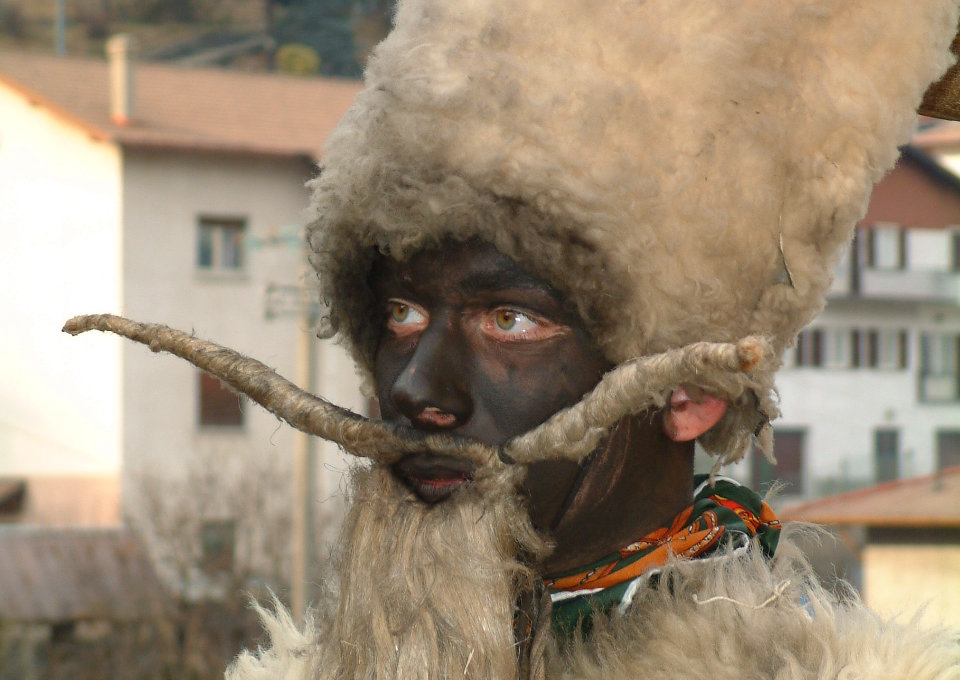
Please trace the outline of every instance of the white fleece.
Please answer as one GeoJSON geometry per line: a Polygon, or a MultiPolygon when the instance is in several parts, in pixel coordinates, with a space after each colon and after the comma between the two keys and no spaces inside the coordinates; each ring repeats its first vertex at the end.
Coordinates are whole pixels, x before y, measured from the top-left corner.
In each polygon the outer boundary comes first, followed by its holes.
{"type": "MultiPolygon", "coordinates": [[[[774,561],[765,560],[759,550],[749,549],[729,558],[677,563],[664,568],[656,585],[639,589],[626,613],[596,618],[592,636],[549,658],[547,677],[559,680],[643,680],[960,680],[960,632],[943,629],[922,629],[912,620],[884,620],[867,609],[851,591],[838,597],[823,590],[791,544],[789,524],[774,561]]],[[[322,676],[317,666],[324,646],[330,644],[322,621],[310,622],[304,632],[298,631],[280,605],[272,611],[260,610],[272,645],[254,654],[245,651],[227,672],[227,680],[312,680],[322,676]]]]}

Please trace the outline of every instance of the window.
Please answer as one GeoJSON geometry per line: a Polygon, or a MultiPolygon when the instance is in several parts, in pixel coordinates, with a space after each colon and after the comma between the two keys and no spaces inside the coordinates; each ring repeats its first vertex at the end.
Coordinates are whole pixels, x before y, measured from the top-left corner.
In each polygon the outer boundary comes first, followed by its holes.
{"type": "Polygon", "coordinates": [[[957,401],[960,397],[960,346],[960,336],[946,333],[923,333],[920,337],[920,400],[926,402],[957,401]]]}
{"type": "Polygon", "coordinates": [[[198,219],[196,263],[198,269],[208,271],[238,271],[243,269],[244,236],[246,229],[246,222],[242,219],[235,219],[203,217],[198,219]]]}
{"type": "Polygon", "coordinates": [[[950,237],[952,256],[952,272],[960,272],[960,229],[954,228],[951,233],[950,237]]]}
{"type": "Polygon", "coordinates": [[[860,366],[863,358],[863,335],[862,331],[843,328],[811,328],[799,333],[795,350],[785,363],[789,366],[804,367],[824,367],[834,369],[846,369],[860,366]]]}
{"type": "Polygon", "coordinates": [[[903,269],[905,264],[905,230],[891,225],[879,225],[865,230],[864,249],[864,262],[867,267],[877,269],[896,270],[903,269]]]}
{"type": "Polygon", "coordinates": [[[893,481],[899,478],[899,430],[894,428],[877,428],[874,432],[874,447],[875,477],[877,482],[893,481]]]}
{"type": "Polygon", "coordinates": [[[897,329],[871,329],[862,334],[865,339],[865,346],[861,350],[860,356],[866,360],[862,365],[872,368],[887,370],[905,369],[907,365],[907,334],[905,330],[897,329]]]}
{"type": "Polygon", "coordinates": [[[823,366],[823,332],[819,329],[808,329],[800,333],[797,340],[794,365],[800,367],[819,367],[823,366]]]}
{"type": "Polygon", "coordinates": [[[937,430],[936,435],[937,457],[937,469],[942,470],[949,467],[960,465],[960,430],[937,430]]]}
{"type": "Polygon", "coordinates": [[[752,456],[751,473],[753,489],[765,492],[775,481],[785,484],[784,494],[803,494],[803,455],[805,430],[777,430],[775,433],[774,452],[777,462],[776,466],[770,464],[760,451],[755,448],[752,456]]]}
{"type": "Polygon", "coordinates": [[[235,548],[235,522],[231,520],[209,520],[203,522],[200,529],[201,549],[201,569],[208,574],[230,571],[233,567],[235,548]]]}
{"type": "Polygon", "coordinates": [[[74,639],[76,632],[76,621],[63,621],[52,624],[50,630],[50,641],[55,644],[61,644],[69,642],[74,639]]]}
{"type": "Polygon", "coordinates": [[[203,372],[199,372],[199,425],[204,426],[219,426],[238,427],[243,425],[244,419],[241,397],[237,394],[222,386],[219,380],[203,372]]]}
{"type": "Polygon", "coordinates": [[[824,351],[824,365],[829,368],[840,369],[851,367],[851,333],[845,329],[828,328],[822,331],[823,335],[824,351]]]}
{"type": "Polygon", "coordinates": [[[808,367],[825,367],[835,369],[860,368],[866,367],[887,370],[901,370],[907,368],[908,335],[905,329],[873,329],[811,328],[800,333],[794,351],[785,360],[785,366],[808,367]]]}
{"type": "Polygon", "coordinates": [[[853,295],[858,292],[858,284],[859,270],[857,254],[860,250],[856,239],[858,234],[855,232],[853,241],[847,248],[837,262],[833,271],[833,279],[827,294],[831,296],[842,296],[853,295]]]}

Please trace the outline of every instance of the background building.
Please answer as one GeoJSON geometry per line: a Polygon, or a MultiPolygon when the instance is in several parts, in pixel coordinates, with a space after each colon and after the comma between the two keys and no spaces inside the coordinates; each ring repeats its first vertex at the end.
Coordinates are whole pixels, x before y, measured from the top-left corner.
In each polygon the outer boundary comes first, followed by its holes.
{"type": "MultiPolygon", "coordinates": [[[[301,229],[309,196],[303,184],[313,175],[323,141],[361,87],[357,82],[135,64],[122,43],[116,43],[112,62],[0,52],[0,236],[3,247],[0,366],[0,523],[113,524],[130,517],[152,548],[164,582],[179,599],[174,626],[184,638],[214,629],[206,604],[289,578],[292,430],[178,359],[153,356],[145,347],[94,333],[71,339],[58,330],[74,314],[106,311],[186,329],[254,356],[293,380],[311,362],[314,391],[355,410],[366,411],[351,361],[336,346],[313,340],[301,292],[310,281],[303,262],[301,229]],[[306,346],[315,361],[308,362],[297,349],[306,346]]],[[[878,185],[849,256],[841,262],[827,307],[788,353],[779,379],[783,416],[776,424],[778,468],[755,455],[733,468],[731,474],[762,488],[776,478],[785,484],[778,503],[806,501],[854,488],[943,470],[960,462],[960,185],[950,168],[959,168],[960,135],[953,126],[924,130],[893,172],[878,185]]],[[[317,537],[336,524],[343,460],[334,447],[323,445],[316,486],[317,537]]],[[[924,556],[914,551],[870,548],[880,562],[856,562],[859,582],[924,556]]],[[[891,544],[900,534],[867,529],[892,519],[872,517],[856,531],[891,544]]],[[[177,668],[198,669],[202,662],[181,649],[177,668]]],[[[50,537],[53,554],[69,555],[54,543],[72,541],[68,530],[50,537]]],[[[866,542],[847,545],[857,561],[867,554],[866,542]]],[[[934,546],[955,564],[955,544],[934,546]]],[[[899,501],[882,496],[894,515],[899,501]]],[[[222,670],[219,657],[203,667],[222,670]]],[[[889,590],[897,579],[878,577],[889,590]]]]}
{"type": "Polygon", "coordinates": [[[119,500],[119,478],[116,474],[71,476],[43,474],[0,478],[0,524],[35,525],[46,527],[118,527],[121,523],[119,500]]]}
{"type": "Polygon", "coordinates": [[[883,616],[912,615],[921,610],[924,624],[946,624],[960,629],[960,465],[931,474],[883,483],[786,508],[781,514],[782,519],[807,521],[831,526],[839,537],[836,543],[825,542],[818,546],[812,546],[814,557],[825,552],[829,559],[820,561],[822,571],[835,574],[841,571],[843,558],[849,555],[854,563],[844,577],[854,582],[869,607],[883,616]]]}
{"type": "MultiPolygon", "coordinates": [[[[63,475],[122,476],[122,508],[128,516],[145,497],[144,479],[170,483],[202,468],[211,496],[202,500],[204,518],[223,531],[233,531],[236,507],[252,512],[248,478],[254,460],[262,480],[266,468],[284,482],[276,493],[262,499],[289,515],[289,475],[293,432],[255,405],[245,403],[183,361],[155,356],[142,346],[97,334],[72,338],[59,331],[64,321],[75,314],[107,311],[190,330],[262,360],[293,380],[298,376],[298,343],[305,338],[315,354],[314,386],[319,393],[352,409],[365,410],[352,365],[339,348],[315,340],[304,318],[300,284],[310,283],[303,262],[301,230],[309,195],[303,183],[315,174],[318,150],[359,89],[358,82],[135,64],[123,42],[114,44],[113,62],[0,52],[0,231],[4,253],[0,276],[4,330],[0,337],[0,477],[63,475]]],[[[319,498],[337,494],[342,466],[336,449],[327,445],[321,453],[319,498]]],[[[181,492],[200,505],[196,485],[181,492]]]]}
{"type": "Polygon", "coordinates": [[[867,214],[858,227],[856,239],[840,263],[824,312],[802,332],[795,347],[787,352],[778,380],[783,416],[775,423],[777,467],[772,467],[756,453],[732,469],[733,475],[761,489],[775,480],[781,481],[780,503],[811,499],[880,482],[925,474],[960,463],[960,181],[938,161],[918,149],[906,147],[896,168],[875,187],[867,214]]]}
{"type": "Polygon", "coordinates": [[[96,677],[125,678],[152,678],[167,665],[165,657],[175,648],[176,631],[169,625],[172,603],[159,582],[141,543],[130,531],[119,528],[54,529],[34,526],[22,527],[0,526],[0,673],[0,680],[49,680],[63,678],[82,680],[96,677]]]}

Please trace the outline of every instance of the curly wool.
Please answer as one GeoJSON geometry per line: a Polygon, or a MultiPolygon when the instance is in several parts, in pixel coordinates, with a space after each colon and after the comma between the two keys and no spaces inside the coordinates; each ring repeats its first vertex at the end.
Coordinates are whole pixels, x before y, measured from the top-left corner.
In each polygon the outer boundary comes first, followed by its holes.
{"type": "Polygon", "coordinates": [[[884,620],[864,607],[852,590],[835,595],[822,589],[792,540],[805,528],[787,524],[775,559],[767,560],[759,549],[749,549],[739,554],[705,561],[677,561],[661,573],[657,585],[640,589],[629,608],[623,613],[599,619],[589,639],[579,641],[551,662],[549,677],[566,680],[593,678],[608,680],[650,678],[661,680],[772,678],[779,680],[831,680],[838,678],[909,680],[960,680],[960,632],[943,629],[921,629],[915,621],[884,620]]]}
{"type": "MultiPolygon", "coordinates": [[[[897,145],[907,140],[922,91],[953,61],[948,48],[957,23],[957,0],[662,0],[568,1],[561,10],[547,0],[493,0],[452,3],[441,0],[404,0],[398,5],[395,29],[376,50],[366,72],[366,87],[324,148],[322,173],[312,186],[315,218],[307,234],[325,297],[331,301],[333,323],[369,377],[376,343],[373,297],[365,279],[377,253],[403,260],[446,239],[483,238],[567,295],[609,359],[615,363],[700,341],[734,342],[747,334],[769,337],[778,356],[821,308],[835,262],[865,207],[871,187],[897,159],[897,145]]],[[[758,395],[767,400],[774,390],[771,376],[758,395]]]]}
{"type": "MultiPolygon", "coordinates": [[[[822,589],[792,543],[798,527],[787,524],[775,560],[766,560],[759,549],[750,549],[716,559],[672,563],[662,570],[656,583],[641,587],[625,612],[594,617],[593,633],[558,652],[556,643],[547,644],[546,677],[555,680],[616,680],[709,678],[713,680],[831,680],[838,678],[906,680],[960,680],[960,634],[943,629],[922,629],[912,621],[883,620],[865,608],[852,591],[837,596],[822,589]]],[[[260,611],[272,643],[256,655],[244,652],[228,674],[228,680],[305,680],[329,676],[322,666],[331,646],[330,623],[321,617],[309,621],[305,631],[298,631],[280,606],[276,612],[260,611]]],[[[426,677],[423,673],[387,675],[383,677],[426,677]]]]}

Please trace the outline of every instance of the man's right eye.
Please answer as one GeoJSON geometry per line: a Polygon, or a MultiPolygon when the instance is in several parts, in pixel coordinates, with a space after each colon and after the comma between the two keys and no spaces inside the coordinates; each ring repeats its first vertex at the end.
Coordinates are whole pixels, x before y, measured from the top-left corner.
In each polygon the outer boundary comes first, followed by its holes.
{"type": "Polygon", "coordinates": [[[428,320],[427,313],[421,308],[404,300],[390,299],[387,305],[387,327],[397,335],[405,335],[422,331],[427,326],[428,320]]]}

